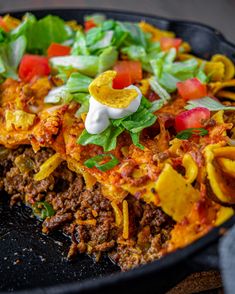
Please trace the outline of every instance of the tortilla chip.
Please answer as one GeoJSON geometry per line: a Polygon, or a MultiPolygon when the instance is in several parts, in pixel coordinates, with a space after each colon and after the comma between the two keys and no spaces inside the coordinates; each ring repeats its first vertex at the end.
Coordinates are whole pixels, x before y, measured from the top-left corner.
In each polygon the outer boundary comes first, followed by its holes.
{"type": "Polygon", "coordinates": [[[99,102],[104,105],[115,108],[124,108],[128,107],[131,102],[138,96],[138,92],[136,90],[132,89],[114,89],[112,88],[112,84],[113,80],[117,74],[115,71],[110,70],[103,73],[96,78],[89,86],[89,91],[92,96],[99,102]]]}

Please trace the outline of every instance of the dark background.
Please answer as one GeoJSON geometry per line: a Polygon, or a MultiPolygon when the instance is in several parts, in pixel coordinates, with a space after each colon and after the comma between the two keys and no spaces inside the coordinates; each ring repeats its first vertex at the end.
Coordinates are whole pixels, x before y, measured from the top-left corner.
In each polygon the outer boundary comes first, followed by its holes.
{"type": "Polygon", "coordinates": [[[0,0],[0,12],[12,11],[14,10],[21,9],[29,10],[35,8],[39,8],[41,9],[51,7],[68,7],[107,8],[127,10],[153,14],[170,18],[198,21],[212,26],[223,33],[227,39],[234,43],[235,43],[235,0],[0,0]]]}

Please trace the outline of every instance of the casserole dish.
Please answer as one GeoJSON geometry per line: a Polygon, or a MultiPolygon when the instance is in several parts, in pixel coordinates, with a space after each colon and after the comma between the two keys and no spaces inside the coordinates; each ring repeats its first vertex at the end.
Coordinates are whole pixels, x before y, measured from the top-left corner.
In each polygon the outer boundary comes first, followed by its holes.
{"type": "MultiPolygon", "coordinates": [[[[120,273],[97,279],[93,282],[92,279],[100,275],[102,276],[115,271],[119,270],[107,260],[106,260],[95,266],[90,259],[82,256],[83,262],[73,263],[69,264],[60,258],[56,251],[54,241],[47,237],[32,233],[30,229],[34,230],[34,226],[30,227],[28,217],[24,218],[24,214],[18,219],[14,217],[14,226],[9,220],[12,216],[7,214],[7,210],[5,207],[1,215],[2,221],[1,246],[5,246],[1,252],[7,252],[0,257],[3,258],[1,265],[3,290],[12,289],[17,289],[36,288],[33,290],[55,293],[63,292],[64,293],[92,293],[92,291],[105,293],[110,291],[115,292],[125,291],[127,288],[131,291],[140,293],[144,290],[149,292],[158,290],[159,293],[164,292],[181,279],[191,270],[199,264],[209,266],[216,266],[216,258],[207,253],[208,246],[219,238],[221,231],[220,227],[215,229],[201,239],[189,246],[152,263],[126,273],[120,273]],[[38,245],[48,239],[51,241],[51,247],[47,245],[47,253],[44,255],[36,255],[38,245]],[[79,279],[89,279],[85,282],[74,282],[79,279]],[[23,230],[15,229],[22,223],[23,230]],[[15,277],[15,281],[12,283],[12,273],[15,277]],[[8,253],[9,247],[12,251],[13,255],[8,253]],[[198,252],[204,248],[202,255],[198,252]],[[66,283],[63,285],[58,285],[62,282],[66,283]],[[41,288],[50,286],[52,288],[41,288]],[[59,261],[54,259],[59,257],[59,261]],[[29,254],[23,253],[30,251],[29,254]],[[34,254],[30,254],[31,250],[34,254]]],[[[160,18],[129,13],[94,10],[81,10],[70,9],[66,10],[33,11],[38,18],[49,14],[54,14],[68,20],[75,19],[79,22],[82,22],[84,15],[90,14],[94,12],[100,12],[105,14],[110,18],[119,20],[138,21],[144,19],[148,22],[162,29],[174,31],[177,35],[191,44],[195,55],[205,58],[209,58],[212,54],[219,53],[224,54],[234,60],[234,46],[225,40],[219,33],[208,27],[193,23],[176,21],[170,21],[160,18]]],[[[234,216],[222,226],[226,228],[230,227],[234,222],[234,216]]],[[[13,16],[19,17],[23,15],[23,12],[13,13],[13,16]]],[[[16,215],[22,215],[17,212],[20,208],[16,208],[16,215]]],[[[57,236],[58,240],[63,239],[61,236],[57,236]]]]}

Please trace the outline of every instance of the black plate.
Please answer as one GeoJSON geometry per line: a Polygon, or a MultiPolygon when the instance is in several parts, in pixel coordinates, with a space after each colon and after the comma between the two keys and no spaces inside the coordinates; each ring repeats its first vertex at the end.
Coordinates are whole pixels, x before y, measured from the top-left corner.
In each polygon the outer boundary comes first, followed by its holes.
{"type": "MultiPolygon", "coordinates": [[[[22,206],[18,206],[10,210],[7,203],[7,197],[3,197],[0,207],[0,290],[4,291],[23,290],[27,289],[32,293],[118,293],[122,291],[132,293],[163,293],[187,275],[192,269],[192,264],[200,252],[219,239],[220,228],[216,228],[207,235],[193,244],[152,263],[126,273],[120,273],[118,268],[108,258],[104,256],[101,262],[97,264],[89,257],[85,255],[80,255],[72,262],[68,262],[65,257],[69,246],[69,240],[59,232],[46,236],[40,232],[40,223],[32,218],[30,210],[22,206]]],[[[235,46],[224,39],[221,33],[207,26],[191,22],[169,20],[159,17],[126,12],[95,9],[52,9],[42,11],[38,10],[32,11],[39,18],[49,14],[55,14],[66,20],[75,19],[82,23],[84,15],[96,12],[106,13],[107,17],[125,21],[137,21],[144,20],[162,29],[174,31],[180,37],[191,44],[194,54],[204,58],[208,58],[215,53],[223,53],[235,61],[235,46]]],[[[235,216],[222,226],[228,228],[235,224],[235,216]]],[[[25,12],[10,13],[17,17],[21,17],[25,12]]],[[[202,263],[208,263],[209,259],[204,255],[202,263]]]]}

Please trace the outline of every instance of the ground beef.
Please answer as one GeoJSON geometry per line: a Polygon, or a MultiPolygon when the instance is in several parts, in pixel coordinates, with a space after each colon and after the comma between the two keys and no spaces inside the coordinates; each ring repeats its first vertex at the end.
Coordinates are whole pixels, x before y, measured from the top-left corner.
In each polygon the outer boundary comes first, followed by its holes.
{"type": "Polygon", "coordinates": [[[161,209],[157,207],[152,204],[140,203],[142,202],[134,199],[134,205],[141,205],[142,212],[140,219],[136,214],[132,214],[132,220],[134,215],[135,219],[137,217],[138,221],[135,227],[136,229],[135,234],[132,234],[132,240],[126,243],[122,242],[118,244],[114,251],[110,252],[110,256],[114,262],[119,264],[124,271],[137,266],[141,264],[146,263],[152,261],[161,257],[159,253],[164,244],[169,238],[171,229],[173,228],[174,223],[171,218],[166,215],[161,209]]]}
{"type": "Polygon", "coordinates": [[[43,232],[48,233],[56,229],[60,229],[71,238],[72,243],[68,253],[68,257],[72,257],[79,252],[83,253],[94,254],[97,260],[99,259],[101,252],[108,252],[109,255],[124,271],[139,265],[153,260],[159,257],[159,251],[169,237],[174,222],[159,208],[151,204],[147,204],[131,196],[127,198],[129,210],[129,221],[130,239],[125,241],[122,237],[122,228],[116,226],[114,212],[109,200],[102,195],[100,184],[96,184],[92,190],[87,190],[84,183],[83,177],[69,170],[65,161],[61,163],[57,169],[48,177],[41,181],[37,182],[33,180],[33,175],[38,172],[41,164],[54,154],[53,149],[45,148],[35,153],[30,146],[22,146],[15,150],[10,150],[0,147],[0,190],[5,190],[8,194],[12,205],[19,201],[23,201],[30,206],[34,206],[37,201],[45,201],[50,204],[55,212],[54,215],[45,219],[42,224],[43,232]],[[29,165],[27,172],[22,172],[20,166],[16,164],[18,157],[28,161],[29,165]]]}

